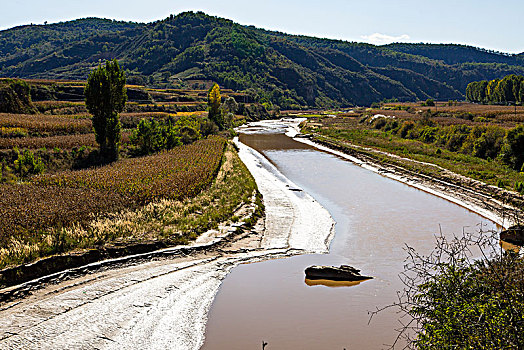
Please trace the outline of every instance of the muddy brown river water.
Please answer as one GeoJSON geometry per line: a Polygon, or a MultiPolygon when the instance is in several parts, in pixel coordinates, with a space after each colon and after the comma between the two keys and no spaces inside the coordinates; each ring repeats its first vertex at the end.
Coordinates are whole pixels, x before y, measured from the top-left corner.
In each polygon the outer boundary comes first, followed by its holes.
{"type": "Polygon", "coordinates": [[[262,349],[262,340],[268,343],[266,350],[279,349],[385,349],[396,339],[395,329],[399,327],[398,314],[392,311],[381,312],[369,323],[369,311],[396,301],[396,291],[403,289],[398,274],[402,271],[406,253],[403,248],[406,242],[421,252],[430,253],[440,226],[445,234],[460,233],[464,228],[472,230],[482,223],[491,228],[494,224],[474,213],[447,201],[357,166],[348,161],[297,142],[282,134],[252,134],[240,136],[240,141],[256,149],[266,157],[286,176],[317,200],[329,211],[336,222],[336,235],[331,244],[330,253],[325,255],[306,255],[237,266],[223,282],[210,311],[206,331],[206,340],[202,350],[262,349]],[[306,283],[303,269],[314,264],[333,265],[348,264],[361,269],[363,274],[376,277],[355,285],[306,283]]]}

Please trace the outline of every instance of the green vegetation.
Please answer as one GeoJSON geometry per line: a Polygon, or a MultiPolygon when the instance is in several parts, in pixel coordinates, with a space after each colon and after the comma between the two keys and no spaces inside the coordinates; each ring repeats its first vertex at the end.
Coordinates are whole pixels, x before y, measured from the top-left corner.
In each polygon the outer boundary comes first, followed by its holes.
{"type": "Polygon", "coordinates": [[[406,271],[400,275],[405,287],[404,292],[400,294],[400,299],[394,306],[400,308],[400,313],[412,320],[401,332],[400,336],[407,337],[409,349],[520,349],[524,344],[522,333],[524,329],[524,296],[522,292],[524,288],[524,262],[518,254],[510,250],[505,253],[498,245],[498,235],[494,232],[481,231],[477,234],[465,233],[463,237],[457,237],[449,240],[439,236],[435,250],[428,256],[422,256],[412,248],[408,249],[409,257],[405,267],[406,271]]]}
{"type": "Polygon", "coordinates": [[[16,174],[21,178],[25,178],[30,175],[37,175],[43,173],[45,169],[45,166],[42,161],[39,157],[35,157],[34,153],[29,150],[25,150],[22,154],[18,149],[15,148],[15,152],[16,152],[18,156],[14,163],[14,169],[16,174]]]}
{"type": "Polygon", "coordinates": [[[95,133],[96,140],[100,147],[101,154],[108,157],[112,160],[118,159],[118,154],[121,137],[121,124],[119,118],[119,113],[123,111],[127,99],[127,95],[125,85],[126,81],[124,72],[121,70],[117,60],[106,62],[105,66],[99,65],[89,76],[85,87],[86,105],[87,109],[93,116],[92,120],[95,133]]]}
{"type": "Polygon", "coordinates": [[[470,64],[481,63],[503,64],[510,65],[522,65],[524,61],[523,55],[513,54],[509,54],[475,47],[466,45],[454,44],[421,44],[399,43],[394,43],[385,46],[389,49],[413,55],[421,56],[436,60],[441,60],[450,65],[470,63],[470,64]]]}
{"type": "MultiPolygon", "coordinates": [[[[125,86],[124,73],[113,60],[93,70],[88,84],[83,82],[40,80],[22,81],[28,95],[36,98],[34,114],[19,110],[14,113],[0,113],[0,268],[33,261],[41,257],[115,244],[119,245],[136,244],[153,241],[166,245],[187,243],[203,232],[234,216],[240,205],[251,201],[256,193],[254,181],[231,149],[224,155],[226,140],[215,135],[219,128],[205,116],[206,90],[149,89],[144,87],[125,86]],[[107,159],[119,149],[120,159],[108,165],[95,146],[105,143],[107,159]],[[132,98],[126,104],[125,90],[132,98]],[[120,129],[122,145],[118,145],[120,129]],[[84,90],[87,98],[83,103],[84,90]]],[[[239,96],[229,90],[224,90],[225,104],[219,104],[220,114],[244,107],[243,111],[255,111],[254,115],[234,116],[240,120],[258,117],[258,104],[238,104],[232,96],[239,96]]],[[[3,79],[0,84],[11,84],[9,80],[3,79]]]]}
{"type": "Polygon", "coordinates": [[[36,110],[31,101],[30,86],[25,81],[16,79],[4,79],[0,81],[0,113],[24,113],[28,114],[35,113],[36,110]]]}
{"type": "Polygon", "coordinates": [[[524,345],[521,335],[524,330],[522,319],[524,312],[524,299],[522,291],[524,287],[522,276],[524,272],[524,262],[515,255],[506,254],[498,261],[480,261],[468,266],[455,266],[451,264],[442,267],[441,272],[435,279],[420,286],[420,292],[417,296],[418,305],[411,311],[419,317],[425,318],[422,332],[418,336],[416,343],[418,349],[452,348],[459,349],[517,349],[524,345]]]}
{"type": "Polygon", "coordinates": [[[213,127],[208,131],[207,119],[200,119],[188,117],[182,117],[177,120],[171,119],[164,120],[146,119],[141,120],[131,136],[131,142],[135,145],[139,147],[140,154],[150,154],[164,150],[168,150],[183,144],[189,144],[201,138],[202,134],[201,130],[206,133],[205,136],[214,133],[213,127]]]}
{"type": "Polygon", "coordinates": [[[195,196],[181,200],[171,200],[165,199],[153,202],[143,207],[133,210],[122,211],[107,218],[100,218],[81,228],[60,229],[55,231],[67,236],[83,236],[86,241],[97,240],[102,244],[107,244],[115,241],[120,242],[130,242],[156,240],[162,240],[170,244],[187,244],[209,229],[217,229],[219,223],[238,220],[234,215],[242,204],[249,204],[256,195],[257,211],[263,210],[260,196],[257,192],[256,183],[247,169],[238,156],[232,145],[227,145],[220,170],[208,188],[195,196]]]}
{"type": "Polygon", "coordinates": [[[513,129],[508,131],[506,138],[505,152],[504,152],[503,156],[506,163],[511,165],[515,170],[519,170],[524,173],[524,125],[520,125],[513,129]]]}
{"type": "Polygon", "coordinates": [[[469,83],[466,90],[466,97],[469,101],[479,103],[502,104],[522,104],[524,101],[524,76],[512,74],[507,76],[502,79],[496,79],[489,81],[486,80],[469,83]]]}
{"type": "MultiPolygon", "coordinates": [[[[245,92],[236,102],[247,104],[257,102],[269,108],[294,109],[308,107],[334,107],[354,105],[369,105],[374,102],[396,98],[400,101],[433,99],[442,100],[461,100],[468,83],[477,80],[490,80],[512,74],[524,74],[523,62],[520,56],[488,52],[482,49],[452,45],[380,46],[284,34],[236,24],[231,21],[198,13],[187,12],[152,23],[146,24],[114,22],[98,19],[86,19],[45,26],[24,26],[0,32],[0,66],[3,76],[18,76],[22,78],[85,79],[100,57],[117,58],[125,71],[130,83],[148,86],[207,90],[216,82],[223,88],[245,92]]],[[[147,94],[139,99],[148,99],[147,94]]]]}

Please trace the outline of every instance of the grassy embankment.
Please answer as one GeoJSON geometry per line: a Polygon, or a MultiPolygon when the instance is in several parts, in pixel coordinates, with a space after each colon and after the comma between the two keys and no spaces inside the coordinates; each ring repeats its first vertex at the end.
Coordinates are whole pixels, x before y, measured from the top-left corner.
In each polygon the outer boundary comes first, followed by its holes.
{"type": "Polygon", "coordinates": [[[302,131],[306,133],[313,133],[317,139],[329,141],[351,150],[371,156],[379,161],[391,163],[427,175],[441,177],[445,171],[439,167],[496,186],[512,190],[520,183],[524,182],[524,173],[514,169],[503,161],[504,135],[519,122],[516,120],[508,121],[514,107],[493,106],[493,110],[486,106],[483,114],[464,111],[467,106],[460,107],[460,112],[446,111],[445,106],[440,106],[440,114],[414,111],[411,105],[411,111],[402,110],[380,109],[364,109],[352,114],[339,114],[336,118],[324,116],[310,116],[302,131]],[[377,150],[418,161],[438,165],[438,167],[397,158],[376,152],[377,150]],[[375,114],[395,115],[396,118],[371,118],[375,114]],[[491,117],[490,122],[486,122],[486,113],[491,117]],[[361,147],[372,148],[367,150],[361,147]]]}

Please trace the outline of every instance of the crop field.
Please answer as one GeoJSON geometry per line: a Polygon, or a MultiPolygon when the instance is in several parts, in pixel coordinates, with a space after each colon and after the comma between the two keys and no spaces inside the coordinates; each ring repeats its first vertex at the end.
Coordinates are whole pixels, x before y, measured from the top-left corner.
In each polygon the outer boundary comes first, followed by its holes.
{"type": "Polygon", "coordinates": [[[165,152],[145,157],[125,159],[110,165],[75,171],[67,171],[52,175],[45,174],[35,177],[28,183],[4,185],[0,186],[0,247],[0,267],[15,263],[31,261],[39,257],[61,252],[78,247],[79,241],[78,237],[68,238],[78,243],[69,243],[65,246],[62,238],[54,236],[48,232],[70,227],[81,227],[93,220],[126,209],[139,208],[149,203],[165,200],[181,200],[195,196],[210,185],[220,168],[226,141],[219,137],[212,137],[165,152]]]}
{"type": "Polygon", "coordinates": [[[32,134],[45,133],[51,135],[60,135],[82,133],[88,133],[92,132],[92,125],[91,120],[84,116],[80,118],[75,118],[70,116],[54,115],[48,115],[38,114],[34,115],[6,114],[0,114],[0,127],[19,128],[26,130],[32,134]]]}
{"type": "MultiPolygon", "coordinates": [[[[68,150],[75,148],[86,147],[96,147],[97,145],[94,133],[87,134],[82,134],[64,135],[44,137],[0,137],[0,149],[12,149],[16,148],[21,149],[27,149],[34,150],[44,148],[52,149],[57,148],[68,150]]],[[[122,143],[129,143],[131,132],[122,132],[122,143]]]]}
{"type": "MultiPolygon", "coordinates": [[[[249,173],[233,155],[234,151],[224,138],[217,136],[203,137],[200,131],[207,113],[201,110],[207,98],[207,92],[203,90],[152,90],[148,92],[139,86],[129,86],[135,99],[154,94],[158,100],[142,101],[130,100],[120,118],[122,129],[119,160],[109,163],[99,151],[93,128],[92,120],[80,95],[86,82],[76,82],[45,80],[29,80],[33,96],[31,114],[11,113],[0,113],[0,268],[33,261],[41,257],[109,244],[115,239],[135,242],[150,238],[166,240],[175,243],[182,243],[230,216],[240,203],[252,197],[256,187],[249,173]],[[181,118],[181,124],[176,124],[177,132],[183,129],[190,134],[179,134],[180,141],[167,150],[157,149],[152,154],[144,155],[136,138],[137,127],[141,120],[153,119],[163,124],[166,120],[175,121],[181,118]],[[143,222],[144,216],[132,214],[137,211],[145,212],[158,205],[169,212],[169,217],[176,217],[175,221],[169,223],[170,230],[177,229],[173,235],[167,234],[164,225],[143,222]],[[125,228],[118,228],[116,233],[101,233],[101,227],[112,227],[118,223],[112,220],[119,215],[136,219],[125,228]],[[231,163],[228,178],[216,180],[225,158],[231,163]],[[186,206],[202,212],[202,216],[186,217],[186,206]],[[94,223],[108,221],[100,227],[94,223]],[[227,147],[229,156],[223,156],[227,147]],[[196,195],[202,199],[193,201],[196,195]]],[[[151,220],[154,216],[144,214],[151,220]]]]}
{"type": "Polygon", "coordinates": [[[33,103],[38,110],[39,112],[44,113],[48,111],[59,109],[75,107],[85,107],[85,103],[84,102],[76,101],[35,101],[37,102],[33,102],[33,103]]]}
{"type": "Polygon", "coordinates": [[[435,106],[422,106],[421,103],[387,103],[377,110],[373,109],[373,112],[395,115],[402,118],[407,118],[420,119],[422,113],[428,110],[441,115],[444,122],[448,118],[455,118],[454,123],[459,123],[461,119],[465,123],[488,123],[497,124],[510,127],[516,124],[524,122],[524,106],[514,106],[488,105],[460,102],[452,102],[448,103],[442,102],[437,102],[435,106]]]}
{"type": "Polygon", "coordinates": [[[180,199],[195,195],[208,185],[218,170],[221,161],[225,140],[221,138],[215,137],[202,140],[189,145],[178,147],[173,150],[150,156],[126,159],[110,165],[97,168],[65,172],[54,175],[43,175],[34,179],[36,183],[60,187],[79,188],[87,188],[114,192],[125,198],[130,204],[137,203],[142,204],[163,198],[180,199]]]}
{"type": "Polygon", "coordinates": [[[45,186],[38,184],[22,184],[18,185],[0,185],[0,246],[4,247],[8,245],[12,239],[27,241],[37,241],[44,231],[51,227],[59,227],[68,226],[72,223],[86,222],[98,213],[118,211],[125,208],[125,200],[117,194],[106,191],[96,190],[85,188],[74,188],[51,186],[45,186]]]}

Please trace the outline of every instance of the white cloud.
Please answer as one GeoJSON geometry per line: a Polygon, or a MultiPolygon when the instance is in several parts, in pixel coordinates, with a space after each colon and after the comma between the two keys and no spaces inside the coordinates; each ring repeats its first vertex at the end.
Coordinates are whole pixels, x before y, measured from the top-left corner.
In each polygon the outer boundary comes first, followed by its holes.
{"type": "Polygon", "coordinates": [[[398,36],[391,36],[386,34],[378,33],[373,33],[375,34],[361,36],[361,40],[362,39],[366,42],[377,45],[381,45],[388,44],[395,42],[403,42],[408,41],[410,40],[410,36],[406,34],[405,34],[398,36]]]}

